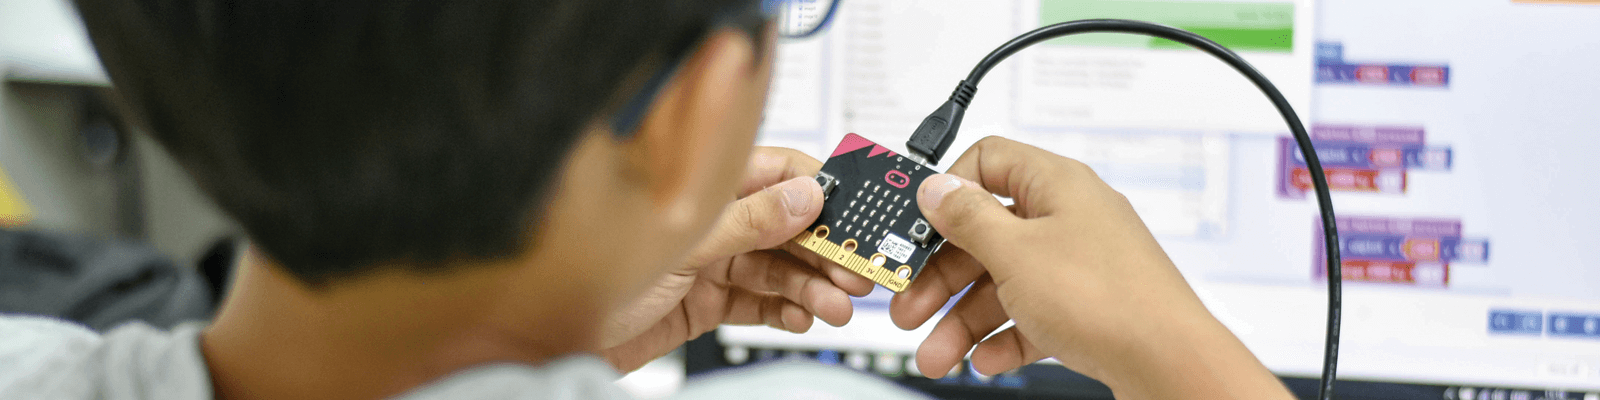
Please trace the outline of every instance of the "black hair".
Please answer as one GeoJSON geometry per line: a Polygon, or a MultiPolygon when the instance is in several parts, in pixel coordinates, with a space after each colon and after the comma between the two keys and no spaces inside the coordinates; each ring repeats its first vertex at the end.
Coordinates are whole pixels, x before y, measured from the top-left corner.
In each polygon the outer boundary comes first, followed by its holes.
{"type": "Polygon", "coordinates": [[[521,254],[533,237],[563,163],[576,139],[625,98],[643,77],[674,62],[673,47],[702,32],[723,12],[752,0],[336,0],[76,0],[92,41],[123,103],[229,215],[237,220],[260,248],[296,278],[312,286],[393,264],[432,273],[456,262],[501,259],[521,254]]]}

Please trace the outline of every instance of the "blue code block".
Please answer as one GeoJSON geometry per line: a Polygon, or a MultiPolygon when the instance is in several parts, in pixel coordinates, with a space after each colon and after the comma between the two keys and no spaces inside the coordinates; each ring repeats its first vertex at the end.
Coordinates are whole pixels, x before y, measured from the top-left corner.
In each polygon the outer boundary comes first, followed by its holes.
{"type": "Polygon", "coordinates": [[[1548,316],[1548,334],[1553,337],[1562,337],[1600,339],[1600,314],[1553,313],[1548,316]]]}
{"type": "Polygon", "coordinates": [[[1489,310],[1488,330],[1490,334],[1517,334],[1540,335],[1543,331],[1543,312],[1533,311],[1501,310],[1489,310]]]}
{"type": "Polygon", "coordinates": [[[1335,42],[1320,42],[1316,44],[1316,52],[1315,57],[1318,64],[1343,64],[1343,48],[1341,43],[1335,42]]]}

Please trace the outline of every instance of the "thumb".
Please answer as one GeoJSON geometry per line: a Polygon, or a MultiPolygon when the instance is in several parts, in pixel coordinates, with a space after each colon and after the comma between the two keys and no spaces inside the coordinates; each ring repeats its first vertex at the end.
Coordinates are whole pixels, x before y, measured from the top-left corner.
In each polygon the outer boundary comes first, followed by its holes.
{"type": "Polygon", "coordinates": [[[729,204],[715,222],[707,236],[689,256],[690,265],[702,265],[711,261],[757,250],[773,248],[794,237],[816,220],[821,211],[823,199],[821,186],[812,177],[798,177],[766,188],[729,204]]]}
{"type": "Polygon", "coordinates": [[[1001,238],[1015,231],[1013,226],[1022,221],[1006,208],[990,193],[974,182],[952,174],[938,174],[925,179],[919,188],[918,203],[920,209],[937,231],[953,244],[968,252],[981,260],[998,246],[1010,242],[1001,238]]]}

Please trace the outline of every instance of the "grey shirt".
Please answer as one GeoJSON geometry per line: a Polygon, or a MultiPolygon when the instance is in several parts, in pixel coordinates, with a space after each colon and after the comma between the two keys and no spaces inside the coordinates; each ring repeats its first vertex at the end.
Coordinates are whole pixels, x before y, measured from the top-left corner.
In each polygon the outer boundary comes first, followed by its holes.
{"type": "MultiPolygon", "coordinates": [[[[197,323],[182,324],[167,332],[139,323],[125,324],[101,336],[75,323],[44,317],[0,315],[0,399],[165,399],[184,400],[212,398],[210,376],[198,346],[198,332],[204,327],[197,323]]],[[[492,364],[464,370],[399,396],[411,400],[478,398],[513,399],[625,399],[630,397],[613,383],[621,376],[607,364],[593,356],[573,356],[534,366],[515,364],[492,364]]],[[[846,369],[805,362],[785,362],[693,380],[676,398],[752,398],[897,399],[924,398],[878,378],[846,369]]]]}

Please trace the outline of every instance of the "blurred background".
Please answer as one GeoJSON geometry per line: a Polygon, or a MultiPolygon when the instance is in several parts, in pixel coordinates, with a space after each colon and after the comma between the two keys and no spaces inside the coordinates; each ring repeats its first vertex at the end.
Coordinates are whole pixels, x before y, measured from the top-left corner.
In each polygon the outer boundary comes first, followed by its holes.
{"type": "MultiPolygon", "coordinates": [[[[1308,123],[1331,181],[1340,222],[1346,286],[1340,391],[1343,398],[1471,400],[1600,399],[1600,208],[1600,180],[1590,171],[1600,132],[1600,1],[1428,0],[996,0],[843,0],[836,21],[820,37],[782,42],[761,144],[796,148],[823,159],[844,134],[855,132],[897,150],[912,130],[983,54],[1017,34],[1051,23],[1084,18],[1130,18],[1163,23],[1196,31],[1237,50],[1276,83],[1308,123]]],[[[987,135],[1007,136],[1085,161],[1131,201],[1213,312],[1301,396],[1313,395],[1321,352],[1325,300],[1314,200],[1307,197],[1307,172],[1270,104],[1241,77],[1204,54],[1143,37],[1096,34],[1062,39],[1025,50],[992,72],[973,103],[952,155],[987,135]]],[[[101,328],[134,318],[161,324],[208,317],[241,242],[240,235],[161,150],[108,106],[108,84],[67,1],[3,0],[0,4],[0,281],[0,310],[59,315],[101,328]]],[[[963,366],[939,381],[923,378],[910,358],[929,328],[903,332],[888,322],[886,290],[858,300],[854,321],[841,329],[819,324],[803,336],[757,327],[724,328],[623,379],[623,385],[643,398],[665,397],[696,376],[772,360],[803,358],[862,370],[944,398],[1109,398],[1105,386],[1047,362],[1000,376],[983,376],[963,366]]]]}
{"type": "Polygon", "coordinates": [[[237,229],[197,189],[188,176],[149,137],[132,130],[111,104],[107,79],[69,2],[54,0],[0,0],[0,114],[0,311],[54,315],[82,322],[99,331],[134,318],[165,327],[184,320],[209,318],[241,240],[237,229]]]}

